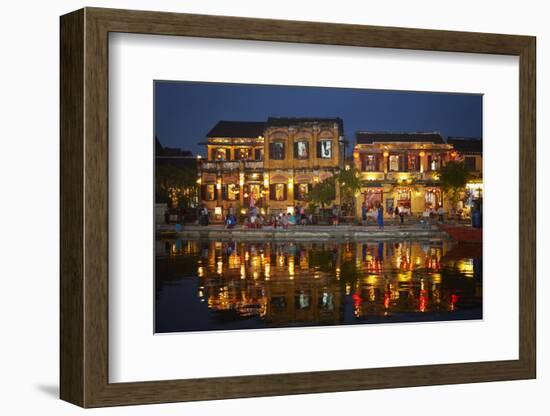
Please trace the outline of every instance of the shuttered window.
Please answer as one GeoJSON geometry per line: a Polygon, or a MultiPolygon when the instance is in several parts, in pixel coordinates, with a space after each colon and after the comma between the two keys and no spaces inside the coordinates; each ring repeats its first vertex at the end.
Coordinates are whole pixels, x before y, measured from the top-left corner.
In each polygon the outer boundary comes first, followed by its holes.
{"type": "Polygon", "coordinates": [[[311,184],[297,184],[295,187],[295,193],[294,197],[296,200],[305,201],[308,193],[310,192],[311,188],[311,184]]]}
{"type": "Polygon", "coordinates": [[[331,159],[333,150],[332,145],[332,140],[321,140],[317,142],[317,157],[323,159],[331,159]]]}
{"type": "Polygon", "coordinates": [[[420,167],[420,157],[417,155],[413,154],[409,154],[408,157],[408,163],[407,170],[411,172],[415,172],[419,171],[420,167]]]}
{"type": "Polygon", "coordinates": [[[205,185],[201,185],[201,199],[207,201],[213,201],[217,199],[217,192],[216,188],[214,184],[209,184],[205,185]]]}
{"type": "Polygon", "coordinates": [[[275,201],[283,201],[287,200],[287,188],[286,184],[271,184],[270,187],[270,200],[275,201]]]}
{"type": "Polygon", "coordinates": [[[379,159],[378,155],[372,154],[366,154],[363,159],[362,170],[364,171],[371,172],[378,171],[379,169],[379,159]]]}
{"type": "Polygon", "coordinates": [[[269,155],[270,159],[277,160],[283,160],[284,158],[285,150],[285,146],[283,142],[271,142],[269,146],[269,155]]]}
{"type": "Polygon", "coordinates": [[[389,155],[388,160],[388,171],[394,171],[396,172],[400,170],[400,159],[399,155],[389,155]]]}
{"type": "Polygon", "coordinates": [[[298,159],[302,160],[310,158],[309,157],[309,143],[306,141],[298,141],[294,143],[294,159],[298,159]]]}

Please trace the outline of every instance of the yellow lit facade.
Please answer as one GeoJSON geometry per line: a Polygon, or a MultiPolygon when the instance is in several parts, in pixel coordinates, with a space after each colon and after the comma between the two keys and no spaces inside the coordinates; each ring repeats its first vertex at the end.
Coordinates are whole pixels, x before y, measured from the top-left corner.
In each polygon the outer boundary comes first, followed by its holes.
{"type": "MultiPolygon", "coordinates": [[[[232,208],[235,213],[246,214],[251,206],[259,208],[262,214],[291,212],[296,205],[307,205],[306,198],[312,187],[351,165],[359,172],[362,186],[356,197],[356,217],[360,219],[363,202],[372,211],[382,204],[385,216],[392,216],[400,205],[416,217],[426,210],[436,211],[441,207],[448,213],[451,207],[440,186],[437,171],[448,161],[462,161],[470,168],[473,178],[466,188],[464,200],[481,197],[483,189],[481,140],[472,139],[450,139],[446,142],[439,133],[399,133],[357,132],[351,162],[345,166],[343,123],[341,119],[270,118],[265,122],[234,122],[220,121],[206,137],[207,157],[199,160],[197,181],[201,189],[201,201],[214,215],[214,220],[221,220],[232,208]]],[[[340,205],[340,191],[337,184],[335,204],[340,205]]],[[[468,209],[468,201],[463,208],[468,209]]]]}
{"type": "MultiPolygon", "coordinates": [[[[394,214],[396,207],[402,206],[413,215],[418,215],[427,210],[435,211],[442,206],[447,213],[451,208],[443,193],[438,181],[437,171],[448,161],[463,161],[465,155],[456,149],[454,145],[444,141],[440,133],[399,133],[357,132],[356,143],[353,152],[353,164],[360,175],[362,187],[356,201],[356,215],[360,217],[362,204],[365,203],[368,209],[372,210],[381,204],[387,217],[394,214]]],[[[481,183],[481,151],[474,160],[470,160],[472,171],[478,172],[476,182],[481,183]]]]}
{"type": "MultiPolygon", "coordinates": [[[[330,177],[343,167],[343,124],[341,119],[268,118],[267,122],[233,122],[221,121],[207,134],[207,158],[199,161],[199,176],[197,180],[201,187],[201,201],[211,212],[222,211],[223,215],[216,215],[216,219],[220,219],[233,207],[236,212],[245,212],[251,206],[259,207],[265,214],[287,212],[293,207],[299,204],[304,205],[307,194],[315,184],[321,182],[330,177]]],[[[335,204],[339,201],[338,189],[335,204]]]]}

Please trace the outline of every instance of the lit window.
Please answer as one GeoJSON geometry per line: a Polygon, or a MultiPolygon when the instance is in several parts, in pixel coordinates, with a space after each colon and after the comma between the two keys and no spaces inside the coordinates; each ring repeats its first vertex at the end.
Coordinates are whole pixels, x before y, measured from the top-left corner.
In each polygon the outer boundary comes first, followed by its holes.
{"type": "Polygon", "coordinates": [[[250,197],[254,199],[255,201],[259,199],[261,197],[260,192],[260,185],[258,184],[250,184],[249,187],[249,191],[250,197]]]}
{"type": "Polygon", "coordinates": [[[238,149],[238,159],[241,160],[245,160],[249,158],[249,149],[245,148],[242,148],[238,149]]]}
{"type": "Polygon", "coordinates": [[[235,184],[228,184],[227,187],[227,200],[233,201],[237,199],[238,199],[238,195],[239,191],[238,186],[235,184]]]}
{"type": "Polygon", "coordinates": [[[204,199],[208,201],[212,201],[215,200],[215,185],[213,184],[208,184],[210,185],[205,185],[205,197],[204,199]]]}
{"type": "Polygon", "coordinates": [[[309,156],[309,149],[308,142],[306,141],[299,141],[295,143],[294,151],[294,155],[295,159],[307,159],[309,156]]]}
{"type": "Polygon", "coordinates": [[[419,156],[414,154],[409,154],[408,157],[408,170],[412,172],[415,172],[419,170],[420,161],[419,160],[419,156]]]}
{"type": "Polygon", "coordinates": [[[285,196],[285,184],[275,184],[275,200],[278,201],[283,201],[286,199],[285,196]]]}
{"type": "Polygon", "coordinates": [[[399,156],[397,155],[390,155],[389,158],[389,171],[399,171],[399,156]]]}
{"type": "Polygon", "coordinates": [[[397,196],[398,201],[409,201],[411,196],[410,191],[403,190],[399,190],[401,191],[398,191],[397,196]]]}
{"type": "Polygon", "coordinates": [[[296,192],[295,199],[300,200],[302,201],[306,199],[309,189],[309,184],[298,184],[296,190],[296,192]]]}
{"type": "Polygon", "coordinates": [[[441,164],[440,161],[441,160],[439,155],[433,155],[429,156],[429,167],[431,171],[435,171],[439,169],[441,164]]]}
{"type": "Polygon", "coordinates": [[[324,159],[328,159],[332,158],[332,141],[330,140],[322,140],[318,142],[318,157],[324,159]]]}
{"type": "Polygon", "coordinates": [[[441,191],[437,189],[427,189],[425,193],[425,202],[426,208],[429,208],[436,209],[441,206],[442,203],[441,198],[441,191]]]}
{"type": "Polygon", "coordinates": [[[285,151],[284,144],[283,142],[272,142],[270,145],[270,159],[279,160],[283,160],[285,151]]]}
{"type": "Polygon", "coordinates": [[[227,160],[227,149],[223,148],[217,148],[215,151],[215,158],[216,160],[220,160],[222,161],[227,160]]]}
{"type": "Polygon", "coordinates": [[[365,156],[364,160],[363,171],[377,171],[378,169],[378,159],[376,155],[375,155],[370,154],[365,156]]]}

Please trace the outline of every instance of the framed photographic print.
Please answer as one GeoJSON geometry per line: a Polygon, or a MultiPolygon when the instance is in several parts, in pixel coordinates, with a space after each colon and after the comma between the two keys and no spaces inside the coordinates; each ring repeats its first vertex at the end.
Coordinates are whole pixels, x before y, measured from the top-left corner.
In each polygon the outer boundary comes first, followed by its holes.
{"type": "Polygon", "coordinates": [[[61,16],[61,399],[85,407],[92,407],[523,379],[536,377],[535,290],[535,37],[90,8],[61,16]]]}

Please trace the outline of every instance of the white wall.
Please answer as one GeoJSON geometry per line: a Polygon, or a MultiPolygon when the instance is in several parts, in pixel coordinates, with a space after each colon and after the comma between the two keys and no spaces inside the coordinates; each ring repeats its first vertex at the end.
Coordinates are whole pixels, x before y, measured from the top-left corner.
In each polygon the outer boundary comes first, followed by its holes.
{"type": "Polygon", "coordinates": [[[548,169],[542,170],[543,153],[549,156],[542,126],[545,102],[550,98],[549,67],[543,66],[550,55],[550,34],[544,2],[531,0],[517,1],[469,1],[454,2],[397,0],[385,2],[360,2],[351,0],[302,2],[296,0],[258,1],[234,0],[228,3],[213,0],[175,1],[162,0],[88,1],[54,0],[47,2],[4,2],[0,18],[2,57],[0,64],[0,135],[0,188],[3,192],[0,207],[0,274],[1,278],[0,305],[2,335],[0,345],[0,412],[4,414],[77,414],[83,411],[56,399],[58,380],[58,62],[58,16],[83,6],[95,6],[307,20],[536,35],[538,39],[538,107],[539,215],[538,248],[539,270],[539,376],[538,380],[390,390],[162,405],[87,411],[87,414],[179,414],[207,415],[222,412],[227,415],[259,413],[269,415],[311,413],[328,415],[345,412],[421,415],[508,414],[544,414],[550,406],[547,397],[550,382],[548,377],[549,365],[543,350],[548,333],[542,332],[542,324],[547,315],[540,301],[550,295],[548,287],[543,280],[543,269],[548,270],[548,260],[543,258],[543,232],[550,232],[547,220],[543,225],[543,174],[548,181],[548,169]]]}

